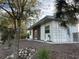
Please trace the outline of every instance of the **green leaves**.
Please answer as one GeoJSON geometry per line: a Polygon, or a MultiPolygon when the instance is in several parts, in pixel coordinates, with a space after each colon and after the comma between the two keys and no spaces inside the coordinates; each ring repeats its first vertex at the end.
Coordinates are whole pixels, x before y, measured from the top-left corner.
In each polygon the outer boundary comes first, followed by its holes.
{"type": "Polygon", "coordinates": [[[13,29],[12,28],[8,28],[3,26],[0,26],[0,32],[2,33],[1,38],[1,40],[4,44],[7,40],[12,41],[10,40],[14,39],[14,34],[15,34],[13,29]]]}
{"type": "Polygon", "coordinates": [[[0,4],[5,2],[5,0],[0,0],[0,4]]]}
{"type": "Polygon", "coordinates": [[[49,53],[47,49],[43,48],[41,49],[37,52],[37,58],[40,59],[49,59],[49,53]]]}
{"type": "Polygon", "coordinates": [[[57,0],[57,9],[56,18],[58,18],[62,21],[60,22],[65,25],[66,24],[72,24],[72,25],[77,23],[78,20],[77,17],[76,13],[79,15],[79,1],[78,0],[74,0],[74,3],[76,3],[77,1],[78,4],[68,4],[66,1],[67,0],[57,0]],[[64,20],[67,22],[63,23],[61,22],[64,22],[64,20]]]}

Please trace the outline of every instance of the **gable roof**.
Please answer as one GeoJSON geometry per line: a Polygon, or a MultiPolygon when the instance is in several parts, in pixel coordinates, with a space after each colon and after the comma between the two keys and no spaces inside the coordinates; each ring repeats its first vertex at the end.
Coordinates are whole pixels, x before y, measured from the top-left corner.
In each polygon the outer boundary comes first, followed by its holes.
{"type": "Polygon", "coordinates": [[[37,26],[40,26],[46,23],[53,21],[58,21],[58,19],[57,19],[53,16],[45,16],[45,17],[34,24],[29,28],[27,29],[31,29],[37,26]]]}

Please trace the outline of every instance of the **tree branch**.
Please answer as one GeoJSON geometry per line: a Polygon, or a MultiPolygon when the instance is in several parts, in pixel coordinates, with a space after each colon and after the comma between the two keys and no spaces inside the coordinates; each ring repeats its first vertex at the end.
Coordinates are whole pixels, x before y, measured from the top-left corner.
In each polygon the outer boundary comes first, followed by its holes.
{"type": "Polygon", "coordinates": [[[14,17],[16,17],[15,12],[12,5],[11,4],[10,0],[6,0],[8,1],[8,4],[11,10],[14,17]]]}
{"type": "Polygon", "coordinates": [[[7,12],[13,19],[13,15],[7,10],[1,6],[0,7],[0,8],[7,12]]]}

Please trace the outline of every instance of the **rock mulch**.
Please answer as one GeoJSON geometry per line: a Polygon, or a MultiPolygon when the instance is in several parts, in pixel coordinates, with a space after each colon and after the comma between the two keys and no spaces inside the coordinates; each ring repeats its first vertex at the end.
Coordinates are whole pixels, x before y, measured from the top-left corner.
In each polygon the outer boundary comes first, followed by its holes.
{"type": "MultiPolygon", "coordinates": [[[[29,47],[36,48],[38,50],[42,48],[46,48],[50,50],[50,57],[51,55],[50,59],[79,59],[79,43],[72,43],[58,44],[48,44],[44,42],[42,43],[43,42],[30,41],[25,41],[27,42],[23,41],[24,42],[22,47],[22,43],[21,42],[20,48],[25,47],[29,47]]],[[[34,57],[33,59],[35,59],[34,57]]]]}
{"type": "MultiPolygon", "coordinates": [[[[19,58],[17,59],[31,59],[35,53],[36,51],[36,50],[32,48],[28,48],[22,49],[24,48],[20,49],[19,50],[19,58]]],[[[5,58],[6,59],[14,59],[15,55],[14,57],[14,53],[10,55],[5,58]]]]}
{"type": "MultiPolygon", "coordinates": [[[[47,49],[50,49],[50,59],[79,59],[79,43],[70,43],[70,44],[67,43],[67,44],[48,44],[44,42],[42,44],[41,42],[36,42],[36,41],[28,41],[28,40],[24,40],[20,42],[20,49],[22,49],[22,48],[25,49],[27,47],[27,48],[33,48],[37,50],[41,49],[41,48],[47,48],[47,49]]],[[[5,50],[2,50],[0,49],[0,57],[3,54],[3,55],[7,55],[7,53],[5,54],[4,52],[7,52],[5,50]],[[4,51],[4,52],[3,51],[4,51]]],[[[32,58],[35,59],[35,57],[32,58]]],[[[2,59],[4,59],[3,57],[2,59]]],[[[1,59],[1,58],[0,59],[1,59]]]]}

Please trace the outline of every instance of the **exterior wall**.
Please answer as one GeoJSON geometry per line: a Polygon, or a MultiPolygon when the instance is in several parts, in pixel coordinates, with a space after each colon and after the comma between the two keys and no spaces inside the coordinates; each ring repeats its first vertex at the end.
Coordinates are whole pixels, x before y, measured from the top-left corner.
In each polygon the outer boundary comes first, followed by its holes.
{"type": "Polygon", "coordinates": [[[52,23],[50,21],[49,23],[42,25],[40,29],[41,29],[41,33],[40,37],[41,35],[41,40],[47,41],[49,39],[48,36],[48,35],[52,35],[51,34],[51,29],[50,31],[50,33],[45,34],[45,26],[49,25],[50,27],[50,29],[52,28],[51,27],[52,23]]]}
{"type": "Polygon", "coordinates": [[[70,32],[70,39],[71,37],[70,41],[73,42],[74,38],[73,40],[73,33],[79,32],[78,31],[78,26],[77,28],[78,23],[76,26],[69,26],[70,32]]]}
{"type": "Polygon", "coordinates": [[[48,35],[50,35],[51,38],[50,39],[52,42],[57,43],[62,43],[69,42],[73,42],[73,37],[72,33],[77,32],[78,32],[78,30],[76,26],[69,26],[70,36],[68,34],[67,29],[65,29],[65,28],[60,26],[58,22],[53,21],[48,23],[47,23],[41,26],[41,40],[48,41],[46,40],[50,40],[49,39],[48,35]],[[49,25],[50,27],[50,33],[46,34],[45,33],[45,26],[46,26],[49,25]]]}
{"type": "Polygon", "coordinates": [[[78,31],[79,33],[79,24],[77,24],[78,31]]]}
{"type": "Polygon", "coordinates": [[[67,32],[66,29],[65,29],[62,27],[60,27],[58,22],[54,22],[53,20],[51,30],[51,37],[53,42],[61,43],[62,42],[67,42],[68,40],[67,32]]]}

